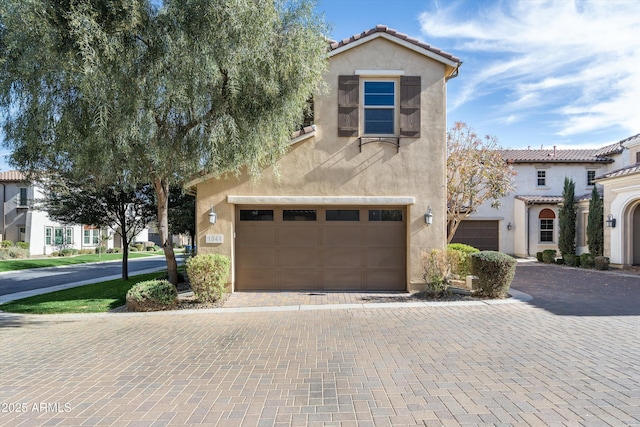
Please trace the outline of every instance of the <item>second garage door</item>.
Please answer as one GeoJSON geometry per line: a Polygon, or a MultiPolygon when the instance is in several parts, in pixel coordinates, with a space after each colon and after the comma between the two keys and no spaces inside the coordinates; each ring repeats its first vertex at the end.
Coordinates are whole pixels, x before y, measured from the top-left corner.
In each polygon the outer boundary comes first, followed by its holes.
{"type": "Polygon", "coordinates": [[[499,221],[491,220],[463,220],[460,224],[451,243],[462,243],[470,245],[480,250],[488,250],[499,251],[499,221]]]}
{"type": "Polygon", "coordinates": [[[406,210],[402,207],[263,207],[239,206],[236,210],[236,290],[406,290],[406,210]]]}

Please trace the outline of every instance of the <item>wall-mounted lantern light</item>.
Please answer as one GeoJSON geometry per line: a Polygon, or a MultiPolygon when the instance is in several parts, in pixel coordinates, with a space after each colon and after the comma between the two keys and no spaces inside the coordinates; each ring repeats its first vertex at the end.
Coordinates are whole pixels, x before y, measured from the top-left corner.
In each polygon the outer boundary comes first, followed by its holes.
{"type": "Polygon", "coordinates": [[[424,216],[425,224],[428,226],[432,224],[433,220],[433,216],[430,205],[429,207],[428,205],[428,209],[424,216]]]}
{"type": "Polygon", "coordinates": [[[616,224],[616,220],[611,213],[607,216],[606,225],[606,226],[611,228],[615,228],[616,224]]]}
{"type": "Polygon", "coordinates": [[[210,224],[214,225],[217,221],[217,213],[215,212],[214,205],[213,207],[212,205],[211,210],[208,216],[209,216],[209,220],[210,224]]]}
{"type": "Polygon", "coordinates": [[[507,225],[507,230],[512,230],[513,227],[510,221],[507,225]]]}

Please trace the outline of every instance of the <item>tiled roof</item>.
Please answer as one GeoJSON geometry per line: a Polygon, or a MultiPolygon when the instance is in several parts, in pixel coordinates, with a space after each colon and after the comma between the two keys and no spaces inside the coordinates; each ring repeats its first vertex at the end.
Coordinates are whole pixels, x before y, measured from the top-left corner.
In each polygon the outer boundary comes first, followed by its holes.
{"type": "MultiPolygon", "coordinates": [[[[578,196],[576,196],[575,199],[577,201],[586,201],[591,199],[591,192],[578,196]]],[[[602,198],[604,194],[604,190],[602,186],[596,186],[598,192],[601,198],[602,198]]]]}
{"type": "Polygon", "coordinates": [[[616,143],[608,145],[596,151],[595,155],[598,156],[608,156],[614,154],[619,154],[623,152],[624,147],[623,147],[621,142],[616,142],[616,143]]]}
{"type": "Polygon", "coordinates": [[[26,181],[26,178],[24,174],[16,170],[11,170],[4,172],[0,172],[0,181],[5,182],[21,182],[26,181]]]}
{"type": "Polygon", "coordinates": [[[333,41],[330,43],[329,50],[332,51],[377,33],[385,33],[412,44],[427,50],[459,65],[462,63],[459,58],[453,55],[419,40],[408,36],[407,34],[401,33],[384,25],[378,25],[373,28],[339,41],[333,41]]]}
{"type": "Polygon", "coordinates": [[[598,176],[594,179],[599,180],[604,179],[613,178],[640,173],[640,163],[636,163],[636,164],[612,171],[606,173],[598,176]]]}
{"type": "Polygon", "coordinates": [[[530,163],[532,162],[541,163],[610,163],[614,160],[607,157],[596,155],[598,150],[594,149],[507,149],[499,151],[506,161],[514,163],[530,163]]]}
{"type": "Polygon", "coordinates": [[[557,204],[563,202],[563,196],[523,196],[519,195],[514,198],[524,201],[528,204],[557,204]]]}

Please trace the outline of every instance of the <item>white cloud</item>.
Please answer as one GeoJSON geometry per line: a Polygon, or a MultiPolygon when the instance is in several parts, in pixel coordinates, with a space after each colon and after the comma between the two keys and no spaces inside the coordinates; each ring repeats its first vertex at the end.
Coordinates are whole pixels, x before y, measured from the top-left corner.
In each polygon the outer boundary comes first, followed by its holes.
{"type": "Polygon", "coordinates": [[[517,113],[518,119],[535,114],[542,109],[556,113],[555,132],[559,136],[577,135],[617,125],[634,134],[640,131],[640,29],[640,2],[634,1],[597,0],[555,1],[514,0],[486,4],[474,15],[469,14],[468,5],[459,3],[446,8],[438,8],[420,15],[421,27],[424,35],[433,38],[449,38],[455,41],[455,53],[465,61],[462,71],[462,88],[450,101],[449,107],[453,110],[480,97],[502,92],[504,99],[500,112],[504,115],[503,122],[512,122],[517,113]],[[471,18],[460,18],[464,12],[471,18]]]}

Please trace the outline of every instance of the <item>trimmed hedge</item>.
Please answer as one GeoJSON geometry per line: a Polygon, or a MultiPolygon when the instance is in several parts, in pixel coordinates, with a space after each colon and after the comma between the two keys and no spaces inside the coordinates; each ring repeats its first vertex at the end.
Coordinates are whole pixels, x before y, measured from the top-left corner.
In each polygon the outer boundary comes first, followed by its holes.
{"type": "Polygon", "coordinates": [[[476,248],[469,245],[458,243],[447,244],[447,257],[450,263],[452,273],[463,278],[470,274],[472,269],[470,255],[480,251],[476,248]]]}
{"type": "Polygon", "coordinates": [[[609,268],[609,264],[610,260],[608,257],[602,256],[596,256],[594,259],[594,265],[595,269],[600,270],[608,270],[609,268]]]}
{"type": "Polygon", "coordinates": [[[579,266],[580,260],[579,256],[578,256],[574,254],[565,254],[563,257],[564,260],[564,264],[568,266],[579,266]]]}
{"type": "Polygon", "coordinates": [[[542,259],[544,263],[555,263],[556,251],[556,250],[551,249],[547,249],[542,251],[542,259]]]}
{"type": "Polygon", "coordinates": [[[190,285],[196,299],[205,302],[214,302],[223,296],[225,289],[225,285],[230,269],[230,258],[219,254],[201,254],[188,259],[186,263],[186,272],[190,281],[190,285]]]}
{"type": "Polygon", "coordinates": [[[543,252],[536,252],[536,257],[537,261],[542,263],[543,262],[544,262],[543,256],[543,252]]]}
{"type": "Polygon", "coordinates": [[[2,240],[0,243],[0,244],[2,248],[6,248],[13,247],[14,246],[14,242],[10,240],[2,240]]]}
{"type": "Polygon", "coordinates": [[[483,251],[470,254],[473,272],[478,278],[478,283],[482,294],[494,298],[505,298],[508,294],[509,288],[514,277],[517,262],[515,258],[500,252],[492,251],[483,251]]]}
{"type": "Polygon", "coordinates": [[[595,264],[595,261],[594,256],[589,253],[585,253],[581,255],[580,256],[580,266],[583,268],[594,268],[595,264]]]}
{"type": "Polygon", "coordinates": [[[15,246],[22,249],[28,250],[30,246],[28,242],[20,241],[16,243],[15,246]]]}
{"type": "Polygon", "coordinates": [[[164,310],[172,308],[176,305],[178,297],[176,287],[166,280],[148,280],[136,284],[127,292],[126,299],[128,311],[151,311],[164,310]]]}

